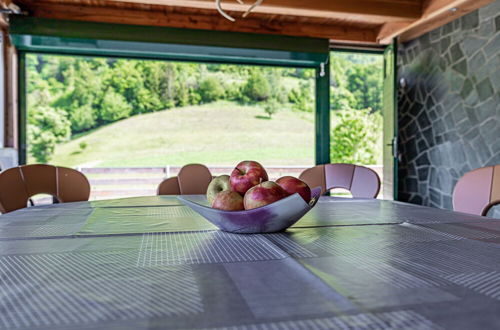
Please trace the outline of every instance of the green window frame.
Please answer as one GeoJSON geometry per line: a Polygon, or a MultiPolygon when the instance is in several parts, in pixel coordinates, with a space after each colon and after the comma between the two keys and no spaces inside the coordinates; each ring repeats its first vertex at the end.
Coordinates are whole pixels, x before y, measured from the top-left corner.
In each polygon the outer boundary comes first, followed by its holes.
{"type": "Polygon", "coordinates": [[[215,63],[310,68],[315,69],[316,82],[315,91],[316,100],[315,123],[315,158],[316,164],[330,163],[330,74],[329,61],[330,51],[328,39],[323,39],[244,33],[172,28],[59,20],[16,16],[10,20],[11,37],[19,55],[19,73],[18,87],[19,107],[19,164],[26,164],[26,122],[26,53],[91,56],[215,63]]]}

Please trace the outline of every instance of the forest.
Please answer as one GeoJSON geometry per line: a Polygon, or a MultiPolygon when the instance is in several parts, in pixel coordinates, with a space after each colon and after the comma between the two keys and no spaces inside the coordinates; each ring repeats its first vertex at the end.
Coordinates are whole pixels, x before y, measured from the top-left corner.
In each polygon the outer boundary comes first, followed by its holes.
{"type": "MultiPolygon", "coordinates": [[[[29,55],[27,59],[28,90],[28,152],[34,161],[44,163],[50,161],[57,145],[65,143],[99,128],[136,115],[182,107],[201,105],[223,100],[242,105],[258,106],[271,121],[278,111],[288,111],[308,113],[314,112],[314,70],[304,69],[156,61],[106,58],[94,58],[46,55],[29,55]]],[[[331,152],[332,161],[371,164],[378,162],[380,157],[382,90],[382,56],[345,53],[331,53],[331,109],[332,118],[331,137],[332,141],[331,152]]]]}

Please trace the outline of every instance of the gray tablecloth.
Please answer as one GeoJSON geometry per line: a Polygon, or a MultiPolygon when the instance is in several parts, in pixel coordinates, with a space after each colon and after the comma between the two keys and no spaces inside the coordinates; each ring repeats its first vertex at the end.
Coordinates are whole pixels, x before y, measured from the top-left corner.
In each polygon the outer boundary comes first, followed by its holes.
{"type": "Polygon", "coordinates": [[[386,201],[321,199],[315,208],[292,228],[283,233],[260,235],[237,235],[221,232],[187,208],[180,205],[174,197],[147,198],[68,204],[31,208],[0,216],[0,328],[81,329],[156,329],[388,329],[492,329],[500,326],[500,221],[486,218],[386,201]]]}

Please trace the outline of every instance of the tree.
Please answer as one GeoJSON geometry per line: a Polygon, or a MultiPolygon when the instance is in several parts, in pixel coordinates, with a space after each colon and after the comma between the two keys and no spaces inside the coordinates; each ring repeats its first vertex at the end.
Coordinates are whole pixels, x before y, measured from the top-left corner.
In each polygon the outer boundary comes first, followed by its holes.
{"type": "Polygon", "coordinates": [[[176,64],[156,61],[137,61],[136,68],[142,74],[143,82],[143,86],[137,92],[140,101],[148,103],[144,106],[145,112],[162,110],[164,109],[174,107],[176,103],[176,97],[178,97],[175,86],[177,79],[181,79],[176,74],[176,64]]]}
{"type": "Polygon", "coordinates": [[[374,111],[380,111],[382,107],[382,74],[381,67],[378,65],[369,64],[371,65],[355,65],[348,71],[347,80],[347,88],[352,93],[356,100],[356,109],[365,109],[370,108],[374,111]]]}
{"type": "Polygon", "coordinates": [[[291,102],[294,109],[298,111],[310,112],[314,112],[314,95],[313,86],[310,81],[300,81],[299,87],[291,90],[288,96],[289,102],[291,102]]]}
{"type": "Polygon", "coordinates": [[[98,115],[101,105],[100,104],[104,94],[103,87],[105,76],[109,68],[106,62],[90,60],[79,58],[62,73],[66,82],[60,87],[65,91],[59,94],[51,104],[51,106],[64,110],[66,112],[71,123],[71,128],[74,133],[82,132],[93,128],[97,126],[98,115]]]}
{"type": "Polygon", "coordinates": [[[102,121],[107,122],[112,122],[129,117],[132,111],[132,107],[126,100],[123,96],[117,93],[112,89],[108,89],[102,101],[100,112],[100,117],[102,121]]]}
{"type": "MultiPolygon", "coordinates": [[[[270,88],[270,95],[269,99],[273,99],[274,101],[282,104],[288,102],[288,91],[284,85],[283,76],[288,72],[281,68],[277,68],[267,73],[267,80],[269,84],[273,88],[270,88]]],[[[314,71],[312,70],[306,70],[309,71],[314,71]]]]}
{"type": "MultiPolygon", "coordinates": [[[[133,110],[131,114],[137,114],[155,111],[158,104],[150,92],[144,87],[144,78],[140,66],[138,66],[138,61],[132,60],[120,59],[115,62],[113,67],[110,71],[107,78],[107,84],[112,87],[115,92],[125,98],[126,102],[131,105],[133,110]]],[[[103,112],[107,112],[111,109],[107,109],[103,112]]]]}
{"type": "Polygon", "coordinates": [[[77,132],[82,132],[90,129],[96,126],[96,114],[91,104],[86,104],[77,108],[73,108],[69,114],[70,118],[71,126],[72,131],[76,133],[77,132]]]}
{"type": "Polygon", "coordinates": [[[352,109],[364,109],[371,108],[373,112],[381,111],[382,106],[382,92],[383,88],[382,69],[383,69],[382,56],[378,55],[363,55],[357,54],[332,52],[331,57],[331,101],[332,109],[346,109],[348,107],[352,109]]]}
{"type": "Polygon", "coordinates": [[[381,161],[382,131],[382,116],[378,113],[372,113],[368,110],[355,110],[333,111],[332,114],[334,124],[331,133],[331,142],[330,155],[332,163],[346,163],[363,164],[367,165],[371,164],[375,164],[381,161]]]}
{"type": "Polygon", "coordinates": [[[330,96],[330,108],[333,110],[340,110],[355,109],[357,106],[356,98],[349,90],[344,87],[339,87],[337,88],[332,88],[330,96]]]}
{"type": "Polygon", "coordinates": [[[32,109],[28,124],[28,129],[29,153],[35,158],[37,162],[44,163],[48,162],[55,148],[56,144],[68,140],[71,133],[71,126],[65,112],[61,110],[48,107],[41,107],[39,108],[32,109]]]}

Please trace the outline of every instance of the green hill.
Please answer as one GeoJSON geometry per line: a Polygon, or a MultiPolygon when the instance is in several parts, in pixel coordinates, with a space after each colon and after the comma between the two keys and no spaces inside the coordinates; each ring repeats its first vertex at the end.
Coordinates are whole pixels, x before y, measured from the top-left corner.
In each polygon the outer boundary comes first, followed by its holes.
{"type": "Polygon", "coordinates": [[[55,153],[50,162],[54,164],[66,166],[103,166],[112,167],[181,165],[192,162],[198,162],[214,165],[234,165],[238,160],[253,159],[268,165],[312,165],[314,161],[314,131],[313,114],[286,110],[280,111],[268,120],[263,110],[258,107],[242,106],[227,102],[218,102],[201,106],[178,108],[135,116],[103,127],[56,147],[55,153]]]}

